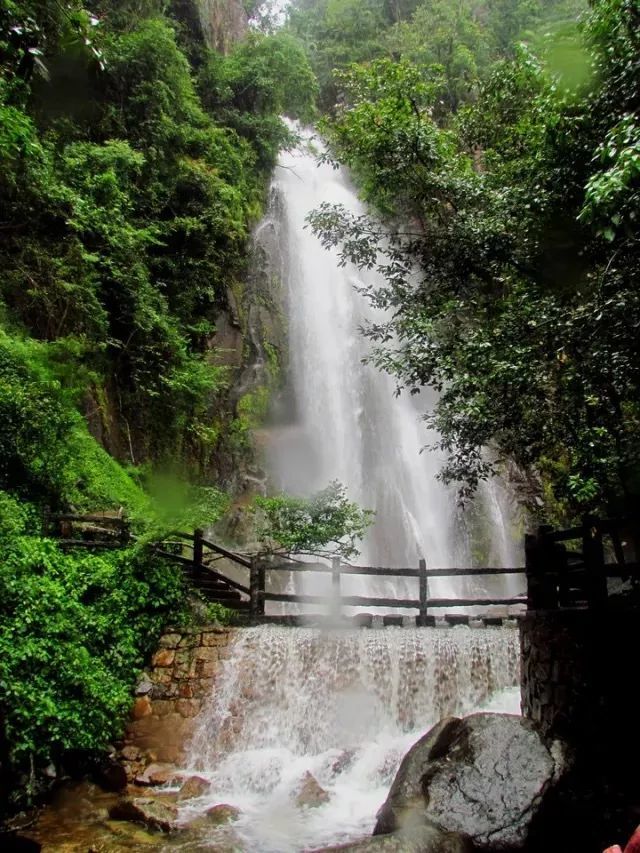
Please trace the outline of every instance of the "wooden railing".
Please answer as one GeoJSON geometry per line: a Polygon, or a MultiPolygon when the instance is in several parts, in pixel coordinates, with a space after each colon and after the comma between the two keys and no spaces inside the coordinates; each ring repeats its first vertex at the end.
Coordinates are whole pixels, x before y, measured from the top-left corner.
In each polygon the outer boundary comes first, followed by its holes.
{"type": "Polygon", "coordinates": [[[206,539],[203,530],[197,529],[192,533],[174,531],[169,538],[153,545],[155,553],[171,561],[177,562],[190,568],[196,576],[206,573],[208,577],[214,577],[247,596],[251,595],[249,587],[217,571],[212,565],[216,560],[227,559],[241,566],[246,569],[250,569],[252,564],[249,558],[242,556],[206,539]],[[185,548],[192,550],[192,556],[188,557],[183,554],[185,548]],[[181,553],[176,553],[179,548],[181,553]]]}
{"type": "Polygon", "coordinates": [[[430,609],[502,605],[527,605],[526,597],[445,598],[429,597],[429,582],[432,578],[513,575],[525,575],[525,568],[470,568],[428,569],[424,559],[420,560],[417,568],[395,568],[360,566],[343,563],[339,558],[333,558],[331,564],[302,562],[287,560],[276,563],[255,558],[251,561],[250,578],[250,607],[252,615],[257,617],[265,614],[265,602],[269,601],[286,603],[324,605],[335,615],[339,615],[343,606],[385,608],[418,609],[418,624],[428,624],[430,609]],[[418,580],[418,598],[377,597],[341,594],[341,579],[343,575],[363,575],[384,578],[413,578],[418,580]],[[296,594],[266,591],[266,574],[271,571],[297,573],[315,572],[331,574],[331,587],[328,595],[296,594]]]}
{"type": "Polygon", "coordinates": [[[64,547],[99,549],[106,548],[120,548],[130,542],[132,538],[128,520],[124,514],[112,513],[73,514],[69,513],[55,514],[45,510],[43,518],[42,529],[43,536],[53,536],[59,539],[64,547]]]}
{"type": "Polygon", "coordinates": [[[537,533],[525,535],[525,550],[529,607],[536,610],[581,607],[597,610],[607,606],[609,597],[607,580],[612,578],[631,579],[636,584],[640,577],[640,543],[638,535],[640,518],[634,517],[602,520],[590,515],[584,517],[580,526],[558,531],[546,526],[540,527],[537,533]],[[627,552],[633,551],[631,560],[625,552],[625,545],[627,552]]]}
{"type": "MultiPolygon", "coordinates": [[[[426,624],[433,619],[432,612],[447,608],[527,605],[530,610],[582,607],[601,609],[608,604],[608,578],[640,580],[640,517],[600,520],[586,515],[581,525],[563,530],[540,527],[536,533],[525,535],[525,568],[428,568],[425,560],[420,560],[417,567],[394,568],[351,565],[333,557],[331,564],[282,558],[249,557],[234,552],[207,539],[199,528],[192,533],[176,531],[165,540],[152,546],[158,555],[189,568],[196,579],[200,576],[217,579],[244,596],[244,605],[256,619],[265,615],[265,602],[322,605],[338,616],[343,606],[418,610],[418,624],[426,624]],[[499,576],[503,575],[526,575],[528,594],[514,597],[438,598],[430,594],[430,582],[436,578],[466,578],[499,576]],[[342,594],[342,577],[355,575],[395,579],[418,579],[418,598],[404,598],[342,594]],[[267,577],[272,572],[331,574],[330,591],[325,595],[283,593],[268,588],[267,577]],[[218,570],[214,566],[222,558],[248,570],[248,586],[218,570]]],[[[46,514],[44,526],[45,534],[58,536],[65,547],[118,548],[133,540],[127,519],[119,514],[46,514]]]]}

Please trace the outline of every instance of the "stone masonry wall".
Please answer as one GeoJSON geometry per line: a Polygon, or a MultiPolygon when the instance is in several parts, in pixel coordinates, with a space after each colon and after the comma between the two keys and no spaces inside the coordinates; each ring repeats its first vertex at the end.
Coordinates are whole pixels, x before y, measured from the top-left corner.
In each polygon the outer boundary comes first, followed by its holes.
{"type": "Polygon", "coordinates": [[[640,754],[640,736],[635,736],[638,715],[630,696],[635,689],[635,673],[640,621],[640,612],[635,609],[611,609],[603,612],[583,611],[530,611],[521,619],[521,688],[523,713],[538,724],[546,735],[561,738],[574,746],[591,751],[601,748],[609,753],[621,750],[628,756],[630,748],[634,754],[640,754]]]}
{"type": "Polygon", "coordinates": [[[536,722],[547,737],[558,738],[565,743],[570,769],[557,790],[553,849],[590,852],[604,850],[614,841],[629,838],[640,819],[640,788],[638,784],[638,768],[640,764],[640,734],[635,696],[640,614],[638,609],[611,606],[601,611],[530,611],[521,620],[522,706],[524,714],[536,722]]]}
{"type": "Polygon", "coordinates": [[[222,661],[229,655],[229,647],[234,635],[233,629],[211,625],[186,629],[168,628],[161,637],[149,669],[138,684],[130,721],[126,731],[122,753],[125,760],[132,762],[131,775],[135,775],[147,764],[155,762],[178,764],[184,760],[186,747],[195,729],[196,719],[206,700],[214,691],[214,682],[222,661]]]}

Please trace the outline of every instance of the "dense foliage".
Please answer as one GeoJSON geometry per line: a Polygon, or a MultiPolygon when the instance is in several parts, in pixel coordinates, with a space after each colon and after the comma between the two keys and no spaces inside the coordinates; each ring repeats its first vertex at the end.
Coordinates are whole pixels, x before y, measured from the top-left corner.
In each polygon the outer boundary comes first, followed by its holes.
{"type": "Polygon", "coordinates": [[[334,72],[346,69],[349,65],[384,58],[403,59],[416,64],[438,82],[438,93],[432,107],[442,117],[461,103],[476,98],[480,81],[485,78],[495,59],[512,56],[518,40],[526,38],[537,42],[544,33],[563,37],[572,30],[577,13],[585,8],[585,0],[455,0],[298,0],[294,0],[289,7],[287,27],[305,44],[321,88],[321,104],[330,112],[342,97],[334,72]]]}
{"type": "Polygon", "coordinates": [[[311,117],[316,84],[302,49],[288,36],[254,34],[221,57],[208,49],[182,4],[148,0],[0,0],[0,659],[0,773],[37,769],[69,748],[102,748],[119,730],[136,673],[163,623],[180,617],[186,600],[179,572],[167,564],[157,565],[143,544],[173,527],[215,522],[227,503],[217,488],[196,490],[173,475],[157,476],[158,466],[205,479],[218,445],[232,429],[234,412],[223,408],[229,377],[210,345],[217,319],[228,306],[230,292],[242,293],[249,232],[259,216],[268,178],[279,149],[294,137],[279,115],[311,117]],[[125,511],[138,537],[138,543],[113,555],[63,550],[41,532],[45,506],[56,511],[125,511]]]}
{"type": "Polygon", "coordinates": [[[0,685],[0,704],[3,714],[3,737],[8,745],[8,757],[13,767],[37,768],[45,763],[59,760],[67,749],[95,750],[119,735],[122,722],[130,706],[132,681],[168,618],[181,616],[184,597],[180,572],[134,548],[98,555],[63,553],[53,541],[34,536],[21,506],[5,493],[0,493],[0,507],[3,515],[0,536],[3,558],[0,570],[0,653],[4,665],[0,685]]]}
{"type": "Polygon", "coordinates": [[[512,460],[541,477],[548,511],[572,513],[583,509],[630,509],[640,496],[638,301],[640,186],[640,10],[636,0],[595,0],[580,42],[572,44],[573,74],[522,46],[495,64],[476,101],[441,122],[438,112],[440,81],[419,61],[381,59],[339,75],[341,99],[333,120],[326,125],[334,156],[352,167],[367,198],[384,217],[353,217],[341,208],[323,208],[310,218],[327,245],[341,244],[344,259],[365,267],[379,267],[387,284],[369,293],[373,302],[389,310],[390,321],[367,329],[376,346],[373,361],[396,376],[400,386],[414,393],[427,384],[440,391],[439,402],[427,418],[440,432],[448,460],[442,476],[461,482],[468,492],[502,460],[512,460]]]}
{"type": "Polygon", "coordinates": [[[0,433],[0,676],[0,788],[3,806],[35,788],[38,769],[61,758],[67,749],[101,749],[118,734],[130,701],[132,683],[164,624],[186,617],[186,594],[179,569],[153,557],[145,544],[174,525],[199,525],[216,519],[226,506],[224,497],[214,489],[201,490],[197,500],[171,482],[171,502],[153,499],[155,480],[143,491],[138,473],[125,470],[95,442],[76,406],[77,386],[84,374],[71,368],[67,349],[0,332],[0,410],[3,418],[0,433]],[[125,510],[139,541],[118,551],[94,553],[63,549],[43,531],[44,506],[84,511],[125,510]]]}
{"type": "Polygon", "coordinates": [[[83,365],[92,371],[92,401],[103,420],[115,415],[130,462],[179,452],[204,463],[217,434],[206,428],[226,377],[208,358],[207,340],[234,284],[245,272],[247,233],[259,214],[266,180],[279,148],[291,138],[278,113],[310,116],[315,84],[302,50],[285,36],[254,36],[226,57],[207,52],[195,76],[172,21],[150,0],[126,15],[120,4],[101,0],[86,4],[93,16],[76,2],[15,3],[3,0],[0,22],[0,263],[3,269],[0,294],[8,320],[21,324],[41,340],[73,339],[83,365]]]}

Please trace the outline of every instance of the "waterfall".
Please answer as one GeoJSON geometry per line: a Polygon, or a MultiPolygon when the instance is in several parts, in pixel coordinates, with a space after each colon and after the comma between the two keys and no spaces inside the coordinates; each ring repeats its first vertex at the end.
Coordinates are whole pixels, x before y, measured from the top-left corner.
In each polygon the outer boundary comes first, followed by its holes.
{"type": "Polygon", "coordinates": [[[444,715],[463,714],[483,707],[516,712],[518,703],[519,643],[515,629],[411,629],[349,630],[326,633],[313,629],[265,626],[241,631],[216,681],[216,688],[191,745],[189,767],[212,781],[211,793],[183,808],[184,820],[219,802],[231,803],[241,809],[241,818],[234,827],[246,850],[287,853],[369,835],[400,761],[412,743],[444,715]],[[308,772],[328,795],[328,801],[315,808],[296,808],[295,793],[308,772]]]}
{"type": "MultiPolygon", "coordinates": [[[[359,328],[367,321],[381,318],[356,288],[381,283],[377,272],[339,265],[337,252],[325,250],[304,222],[309,212],[324,202],[341,204],[357,215],[365,212],[345,172],[317,162],[314,151],[320,144],[307,136],[307,144],[281,156],[272,187],[270,210],[257,235],[271,259],[274,274],[284,283],[290,360],[289,386],[277,414],[268,445],[269,472],[273,485],[288,493],[308,495],[336,479],[346,485],[350,499],[377,512],[374,525],[363,544],[361,564],[416,567],[421,556],[433,567],[469,566],[473,559],[468,524],[457,506],[455,490],[436,480],[443,460],[436,452],[420,452],[438,438],[428,432],[420,415],[434,404],[434,393],[427,388],[417,398],[405,393],[396,398],[393,378],[362,362],[370,349],[359,328]]],[[[501,492],[491,483],[484,484],[476,500],[485,507],[486,526],[494,529],[485,557],[496,565],[517,565],[521,556],[508,535],[505,505],[501,492]]],[[[411,581],[402,584],[351,578],[345,582],[344,592],[402,597],[407,592],[416,597],[411,581]]],[[[447,597],[457,594],[454,583],[444,580],[433,582],[434,592],[447,597]]],[[[305,591],[319,592],[320,580],[306,582],[305,591]]]]}

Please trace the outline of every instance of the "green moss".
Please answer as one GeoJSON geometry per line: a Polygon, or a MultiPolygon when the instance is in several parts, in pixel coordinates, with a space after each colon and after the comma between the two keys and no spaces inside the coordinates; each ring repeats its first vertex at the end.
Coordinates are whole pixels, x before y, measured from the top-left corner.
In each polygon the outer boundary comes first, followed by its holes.
{"type": "Polygon", "coordinates": [[[253,429],[261,426],[267,416],[270,398],[270,390],[265,386],[261,386],[244,395],[239,401],[237,407],[238,419],[245,423],[247,429],[253,429]]]}

